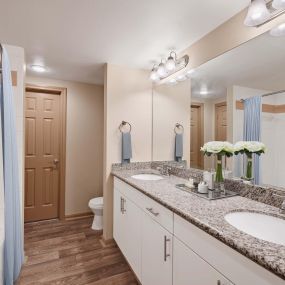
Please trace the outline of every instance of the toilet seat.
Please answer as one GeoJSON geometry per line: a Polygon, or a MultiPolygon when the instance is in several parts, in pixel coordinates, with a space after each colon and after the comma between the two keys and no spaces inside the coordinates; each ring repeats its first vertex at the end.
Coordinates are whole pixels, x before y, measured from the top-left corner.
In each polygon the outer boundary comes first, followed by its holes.
{"type": "Polygon", "coordinates": [[[96,197],[98,198],[94,198],[89,201],[89,207],[95,209],[103,209],[103,197],[96,197]]]}

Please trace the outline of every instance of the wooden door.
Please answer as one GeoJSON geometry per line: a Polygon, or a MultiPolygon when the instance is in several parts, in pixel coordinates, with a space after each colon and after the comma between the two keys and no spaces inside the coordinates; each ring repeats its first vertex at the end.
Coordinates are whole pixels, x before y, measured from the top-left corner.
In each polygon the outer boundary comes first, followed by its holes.
{"type": "Polygon", "coordinates": [[[231,285],[232,283],[219,273],[215,269],[189,248],[176,238],[174,236],[174,246],[173,250],[174,254],[173,259],[173,285],[205,285],[209,284],[217,285],[215,284],[226,285],[231,285]]]}
{"type": "Polygon", "coordinates": [[[165,229],[159,224],[155,221],[147,214],[143,212],[142,225],[142,285],[157,285],[161,284],[166,285],[172,285],[172,242],[173,236],[165,229]]]}
{"type": "Polygon", "coordinates": [[[200,149],[202,147],[203,139],[202,134],[203,136],[202,123],[202,106],[200,105],[191,105],[191,111],[190,142],[190,167],[195,168],[199,168],[199,169],[203,168],[203,162],[202,155],[200,149]]]}
{"type": "Polygon", "coordinates": [[[225,102],[224,103],[216,104],[215,109],[216,114],[215,131],[215,140],[218,141],[226,141],[227,139],[227,106],[225,102]]]}
{"type": "Polygon", "coordinates": [[[55,218],[59,217],[59,168],[60,146],[60,97],[59,95],[36,92],[26,92],[25,101],[25,214],[25,221],[35,221],[55,218]]]}

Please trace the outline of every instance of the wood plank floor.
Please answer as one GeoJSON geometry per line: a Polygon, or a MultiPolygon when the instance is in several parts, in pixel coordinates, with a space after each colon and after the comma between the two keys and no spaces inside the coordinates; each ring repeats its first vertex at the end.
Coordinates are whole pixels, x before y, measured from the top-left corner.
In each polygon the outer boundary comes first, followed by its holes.
{"type": "Polygon", "coordinates": [[[120,251],[114,242],[105,244],[102,239],[101,233],[91,230],[92,218],[86,218],[73,221],[48,221],[25,224],[25,248],[26,262],[22,269],[17,285],[30,285],[53,284],[60,285],[64,284],[89,285],[137,285],[135,277],[120,251]]]}

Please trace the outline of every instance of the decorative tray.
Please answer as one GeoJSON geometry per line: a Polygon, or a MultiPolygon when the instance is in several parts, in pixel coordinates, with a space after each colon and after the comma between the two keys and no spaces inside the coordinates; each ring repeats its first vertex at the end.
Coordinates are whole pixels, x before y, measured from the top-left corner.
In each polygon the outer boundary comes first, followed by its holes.
{"type": "Polygon", "coordinates": [[[214,200],[228,198],[236,196],[238,196],[239,195],[235,192],[228,190],[223,191],[215,190],[208,190],[208,193],[205,194],[201,193],[198,192],[198,188],[195,187],[191,188],[187,186],[184,184],[177,184],[176,187],[177,188],[184,191],[195,195],[202,198],[209,200],[214,200]]]}

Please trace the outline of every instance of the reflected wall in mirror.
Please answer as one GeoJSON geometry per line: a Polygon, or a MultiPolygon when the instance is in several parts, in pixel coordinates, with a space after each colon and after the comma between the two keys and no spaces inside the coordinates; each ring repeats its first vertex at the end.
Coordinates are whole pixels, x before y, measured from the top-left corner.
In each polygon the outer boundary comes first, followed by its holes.
{"type": "MultiPolygon", "coordinates": [[[[190,103],[191,87],[190,80],[187,79],[181,82],[159,85],[154,85],[153,90],[153,161],[164,161],[175,160],[175,126],[177,123],[183,126],[183,159],[188,160],[190,159],[190,128],[189,124],[190,118],[190,103]]],[[[180,129],[179,133],[182,133],[180,129]]]]}
{"type": "MultiPolygon", "coordinates": [[[[226,140],[232,143],[245,140],[244,131],[244,104],[242,100],[256,96],[261,96],[260,140],[266,145],[266,153],[260,157],[260,164],[258,173],[260,177],[258,184],[285,187],[284,165],[285,153],[281,148],[285,139],[285,91],[277,94],[268,96],[262,96],[272,92],[285,90],[285,58],[284,54],[285,42],[285,37],[272,37],[268,32],[200,66],[191,75],[191,101],[189,105],[189,114],[191,114],[190,127],[190,141],[184,141],[185,150],[189,149],[189,159],[186,150],[183,158],[190,161],[190,167],[209,170],[215,168],[215,157],[204,157],[199,148],[206,142],[215,140],[222,141],[226,140]]],[[[164,98],[169,104],[167,108],[163,105],[155,103],[156,99],[154,95],[153,115],[154,137],[158,138],[159,132],[163,133],[169,123],[165,118],[172,118],[173,122],[179,122],[183,116],[187,119],[179,107],[187,104],[180,92],[169,93],[172,88],[179,88],[179,84],[173,87],[168,85],[158,86],[165,92],[158,92],[162,97],[164,93],[169,97],[164,98]]],[[[244,175],[246,159],[241,154],[223,162],[223,168],[232,171],[234,176],[239,178],[244,175]]],[[[166,146],[161,144],[160,154],[154,148],[154,159],[161,160],[168,160],[172,158],[173,145],[169,147],[173,141],[165,140],[164,144],[168,144],[168,152],[166,146]]],[[[253,168],[258,168],[255,161],[253,168]]],[[[187,112],[184,107],[183,112],[187,112]]]]}

